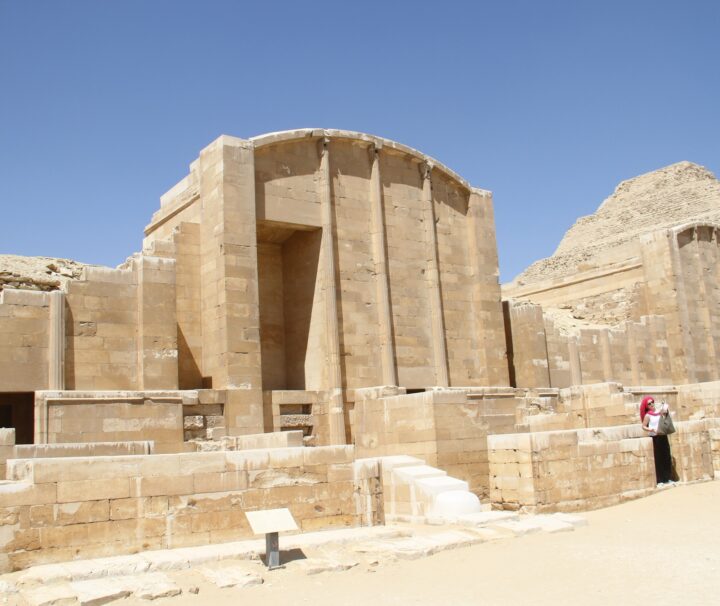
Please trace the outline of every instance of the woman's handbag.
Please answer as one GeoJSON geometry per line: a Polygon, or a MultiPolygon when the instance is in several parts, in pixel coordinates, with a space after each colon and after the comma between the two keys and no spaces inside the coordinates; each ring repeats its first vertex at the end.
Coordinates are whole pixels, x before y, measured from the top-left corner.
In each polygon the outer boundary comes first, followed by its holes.
{"type": "Polygon", "coordinates": [[[657,433],[661,435],[670,435],[676,431],[671,417],[669,413],[668,414],[662,415],[659,422],[657,433]]]}

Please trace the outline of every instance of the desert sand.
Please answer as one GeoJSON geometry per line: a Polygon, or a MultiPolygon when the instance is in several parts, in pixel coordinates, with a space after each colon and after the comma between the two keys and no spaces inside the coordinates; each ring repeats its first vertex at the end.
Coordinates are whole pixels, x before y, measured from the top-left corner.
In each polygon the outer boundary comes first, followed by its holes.
{"type": "MultiPolygon", "coordinates": [[[[408,561],[381,562],[375,566],[361,565],[342,572],[328,572],[309,576],[291,561],[285,569],[263,573],[265,584],[241,589],[217,589],[192,570],[172,575],[181,586],[198,585],[200,590],[195,596],[185,590],[181,596],[157,601],[175,606],[210,604],[214,606],[261,604],[265,606],[295,604],[376,606],[406,604],[499,605],[551,605],[680,604],[689,605],[717,604],[720,593],[720,481],[681,485],[658,491],[655,495],[607,509],[583,513],[589,524],[570,532],[554,534],[539,533],[437,553],[429,557],[408,561]]],[[[117,603],[139,605],[148,602],[134,598],[117,603]]]]}

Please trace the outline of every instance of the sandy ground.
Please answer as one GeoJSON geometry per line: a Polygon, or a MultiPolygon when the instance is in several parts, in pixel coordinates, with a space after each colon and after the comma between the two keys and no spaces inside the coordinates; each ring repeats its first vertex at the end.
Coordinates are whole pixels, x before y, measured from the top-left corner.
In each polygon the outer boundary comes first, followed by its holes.
{"type": "MultiPolygon", "coordinates": [[[[539,533],[447,551],[418,560],[382,562],[375,566],[364,564],[343,572],[330,572],[309,576],[291,562],[286,569],[263,573],[265,584],[241,589],[217,589],[192,570],[172,575],[181,585],[196,583],[200,588],[199,593],[157,600],[155,604],[227,606],[261,604],[265,606],[296,604],[373,606],[407,604],[499,605],[555,605],[680,604],[687,605],[720,604],[720,481],[669,488],[649,497],[611,508],[582,514],[590,523],[571,532],[555,534],[539,533]]],[[[117,603],[125,606],[149,603],[132,597],[117,603]]]]}

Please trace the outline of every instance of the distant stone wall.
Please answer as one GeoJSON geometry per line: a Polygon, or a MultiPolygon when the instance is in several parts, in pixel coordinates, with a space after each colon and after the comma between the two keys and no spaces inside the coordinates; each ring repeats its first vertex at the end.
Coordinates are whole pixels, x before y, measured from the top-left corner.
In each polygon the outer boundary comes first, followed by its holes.
{"type": "Polygon", "coordinates": [[[507,329],[512,342],[512,355],[509,361],[515,386],[523,388],[548,387],[560,388],[613,381],[629,385],[664,385],[673,382],[673,363],[668,345],[665,317],[657,315],[643,316],[638,322],[625,322],[617,326],[602,326],[580,327],[571,332],[560,328],[561,322],[546,313],[537,305],[523,301],[506,301],[505,306],[507,329]]]}
{"type": "Polygon", "coordinates": [[[720,322],[717,311],[720,300],[717,287],[719,254],[720,226],[713,223],[690,223],[644,234],[638,238],[639,256],[621,267],[607,267],[558,280],[548,280],[527,286],[509,285],[504,288],[504,296],[511,297],[504,305],[507,336],[512,346],[511,370],[517,387],[556,387],[612,381],[633,385],[691,384],[720,380],[720,322]]]}
{"type": "MultiPolygon", "coordinates": [[[[9,476],[13,481],[0,482],[0,519],[4,520],[0,539],[0,572],[22,569],[37,564],[75,559],[108,556],[147,550],[224,542],[253,537],[244,512],[287,506],[303,531],[359,524],[366,514],[360,499],[356,499],[352,447],[320,447],[161,455],[79,458],[71,460],[55,459],[14,460],[9,463],[9,476]]],[[[367,493],[367,475],[374,470],[366,465],[357,482],[359,495],[367,493]]]]}
{"type": "MultiPolygon", "coordinates": [[[[590,429],[489,436],[490,497],[496,508],[516,510],[520,509],[533,512],[585,510],[608,506],[650,494],[656,487],[652,442],[638,424],[590,429]]],[[[672,452],[681,481],[711,480],[720,469],[714,466],[711,433],[720,428],[720,419],[710,419],[703,421],[675,422],[677,432],[669,438],[672,452]]]]}

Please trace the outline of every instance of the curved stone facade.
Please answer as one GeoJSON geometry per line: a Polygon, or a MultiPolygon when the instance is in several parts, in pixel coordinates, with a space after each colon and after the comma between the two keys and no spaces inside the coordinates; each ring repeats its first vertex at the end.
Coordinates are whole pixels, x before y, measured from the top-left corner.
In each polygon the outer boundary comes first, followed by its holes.
{"type": "MultiPolygon", "coordinates": [[[[441,163],[397,142],[365,134],[338,130],[306,129],[264,135],[247,140],[223,136],[204,148],[187,176],[161,198],[161,206],[146,229],[143,250],[117,270],[89,268],[66,288],[65,348],[55,339],[49,346],[48,375],[55,383],[31,381],[26,389],[209,389],[226,391],[225,416],[229,429],[240,433],[271,429],[272,400],[295,399],[295,416],[304,414],[311,402],[317,425],[328,427],[324,441],[344,442],[355,389],[379,386],[415,390],[433,387],[509,385],[491,193],[473,187],[441,163]],[[271,395],[296,391],[296,396],[271,395]]],[[[45,312],[46,332],[50,332],[51,313],[45,312]]]]}

